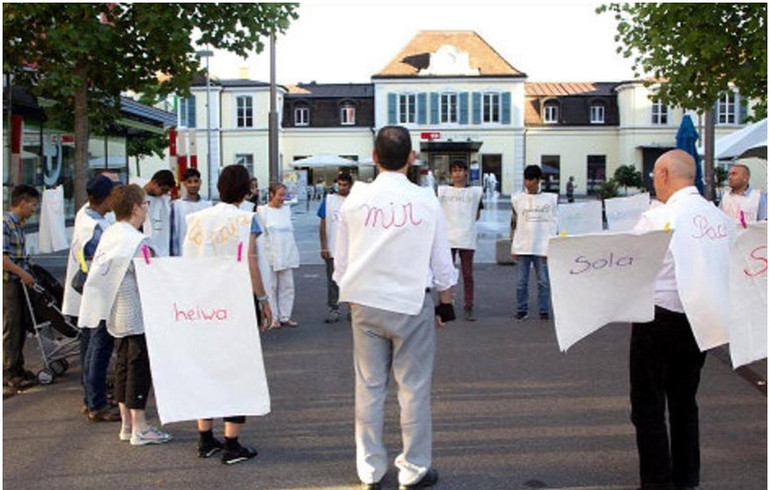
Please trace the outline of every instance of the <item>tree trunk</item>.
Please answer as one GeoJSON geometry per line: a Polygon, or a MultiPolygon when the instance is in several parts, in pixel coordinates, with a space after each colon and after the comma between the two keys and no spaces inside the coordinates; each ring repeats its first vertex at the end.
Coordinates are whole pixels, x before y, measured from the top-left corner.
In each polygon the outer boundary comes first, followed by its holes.
{"type": "Polygon", "coordinates": [[[715,140],[714,142],[715,130],[715,123],[714,110],[713,108],[705,113],[704,128],[704,157],[703,162],[705,186],[705,198],[710,201],[715,201],[716,194],[715,191],[714,166],[715,140]]]}
{"type": "Polygon", "coordinates": [[[88,108],[88,87],[86,71],[83,67],[76,67],[75,71],[83,83],[76,88],[74,95],[74,111],[75,163],[73,179],[74,187],[74,195],[75,209],[78,210],[87,201],[86,190],[86,184],[88,176],[88,149],[89,131],[88,108]]]}

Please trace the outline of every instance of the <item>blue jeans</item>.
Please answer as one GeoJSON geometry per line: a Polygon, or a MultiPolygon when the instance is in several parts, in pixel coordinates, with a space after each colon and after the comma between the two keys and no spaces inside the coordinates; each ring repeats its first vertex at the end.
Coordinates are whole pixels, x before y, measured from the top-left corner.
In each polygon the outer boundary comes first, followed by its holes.
{"type": "Polygon", "coordinates": [[[534,266],[538,287],[539,309],[539,314],[548,314],[550,309],[550,287],[547,269],[547,262],[546,257],[533,255],[519,255],[518,260],[519,278],[517,286],[517,312],[528,313],[529,280],[530,265],[534,266]]]}
{"type": "Polygon", "coordinates": [[[107,332],[106,324],[103,320],[97,328],[81,328],[80,344],[82,368],[82,376],[81,381],[84,388],[86,405],[90,411],[95,411],[107,406],[107,372],[114,345],[114,338],[107,332]]]}

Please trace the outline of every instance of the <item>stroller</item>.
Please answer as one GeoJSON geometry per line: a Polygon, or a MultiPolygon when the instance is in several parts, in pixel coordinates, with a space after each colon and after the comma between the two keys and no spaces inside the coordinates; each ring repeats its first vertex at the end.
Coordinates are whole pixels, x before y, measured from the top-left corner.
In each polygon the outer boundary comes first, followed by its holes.
{"type": "Polygon", "coordinates": [[[32,287],[23,286],[28,309],[30,321],[30,330],[36,335],[44,366],[37,374],[38,381],[44,385],[52,383],[55,377],[64,374],[70,366],[66,358],[79,353],[79,331],[61,312],[63,289],[57,280],[45,269],[37,265],[32,265],[29,272],[35,277],[36,282],[32,287]]]}

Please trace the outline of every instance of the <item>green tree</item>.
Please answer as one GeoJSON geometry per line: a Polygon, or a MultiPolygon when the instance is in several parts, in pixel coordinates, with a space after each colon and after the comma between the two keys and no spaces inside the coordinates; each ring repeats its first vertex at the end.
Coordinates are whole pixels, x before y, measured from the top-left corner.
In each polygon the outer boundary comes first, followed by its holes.
{"type": "Polygon", "coordinates": [[[635,187],[640,188],[643,186],[643,182],[641,172],[633,165],[621,165],[616,170],[613,176],[613,180],[619,185],[623,186],[626,196],[628,187],[635,187]]]}
{"type": "Polygon", "coordinates": [[[264,39],[272,34],[285,32],[292,20],[297,18],[297,4],[257,3],[252,4],[232,3],[132,3],[70,4],[12,3],[3,6],[3,72],[13,76],[14,83],[23,86],[35,95],[43,95],[57,102],[53,113],[71,114],[75,136],[75,198],[77,207],[84,203],[89,122],[99,120],[99,126],[106,126],[117,120],[121,93],[128,91],[139,93],[151,91],[160,96],[176,92],[187,95],[199,64],[194,45],[205,45],[230,51],[242,56],[264,50],[264,39]]]}
{"type": "Polygon", "coordinates": [[[713,172],[713,107],[717,100],[735,86],[742,96],[758,101],[754,107],[756,118],[767,117],[767,3],[645,3],[623,4],[613,3],[599,7],[596,13],[613,12],[618,23],[615,41],[621,44],[616,50],[627,58],[633,57],[635,74],[654,77],[649,83],[662,82],[653,97],[666,104],[706,113],[705,147],[707,157],[704,162],[708,198],[714,199],[713,172]]]}

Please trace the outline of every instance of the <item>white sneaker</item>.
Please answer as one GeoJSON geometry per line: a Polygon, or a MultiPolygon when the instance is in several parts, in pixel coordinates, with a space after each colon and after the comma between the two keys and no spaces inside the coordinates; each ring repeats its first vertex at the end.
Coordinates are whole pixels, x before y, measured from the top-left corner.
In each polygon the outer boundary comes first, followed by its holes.
{"type": "Polygon", "coordinates": [[[129,426],[122,425],[121,428],[119,435],[119,440],[122,441],[130,441],[132,435],[131,431],[131,427],[129,426]]]}
{"type": "Polygon", "coordinates": [[[152,426],[148,426],[146,430],[142,432],[137,432],[132,434],[130,440],[131,445],[136,446],[141,446],[149,444],[161,444],[169,441],[173,438],[170,434],[163,431],[152,426]]]}

